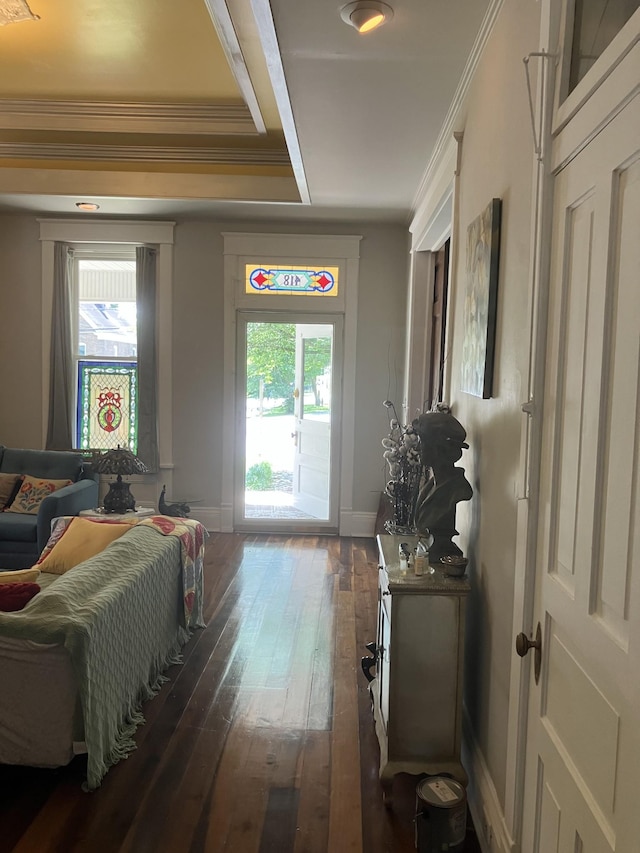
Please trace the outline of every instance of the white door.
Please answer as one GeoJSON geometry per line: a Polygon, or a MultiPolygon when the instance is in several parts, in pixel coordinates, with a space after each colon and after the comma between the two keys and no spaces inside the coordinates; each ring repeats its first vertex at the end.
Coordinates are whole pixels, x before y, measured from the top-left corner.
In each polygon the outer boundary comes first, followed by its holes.
{"type": "MultiPolygon", "coordinates": [[[[542,458],[535,620],[542,626],[542,667],[538,685],[532,678],[529,705],[522,849],[526,853],[633,853],[640,850],[640,502],[638,469],[640,446],[640,96],[636,93],[612,120],[607,113],[590,142],[558,172],[555,183],[542,458]]],[[[563,147],[562,134],[556,139],[556,152],[563,147]]],[[[639,67],[635,65],[635,88],[637,92],[639,67]]]]}
{"type": "Polygon", "coordinates": [[[294,409],[295,417],[293,490],[295,507],[317,519],[329,519],[330,501],[332,381],[333,341],[333,325],[321,325],[299,324],[296,330],[294,409]]]}

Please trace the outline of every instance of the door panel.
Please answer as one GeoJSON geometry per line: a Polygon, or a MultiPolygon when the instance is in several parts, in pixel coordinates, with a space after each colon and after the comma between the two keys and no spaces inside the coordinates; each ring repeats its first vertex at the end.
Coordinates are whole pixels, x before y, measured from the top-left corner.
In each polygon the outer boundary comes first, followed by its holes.
{"type": "Polygon", "coordinates": [[[527,758],[523,850],[596,853],[637,850],[640,826],[637,792],[640,788],[639,679],[637,672],[640,649],[640,496],[638,492],[640,349],[640,149],[640,98],[636,96],[556,178],[542,457],[536,615],[544,627],[542,679],[531,691],[527,758]]]}
{"type": "Polygon", "coordinates": [[[331,441],[333,325],[298,325],[296,330],[295,401],[296,424],[293,485],[295,506],[312,517],[325,520],[329,517],[331,441]]]}

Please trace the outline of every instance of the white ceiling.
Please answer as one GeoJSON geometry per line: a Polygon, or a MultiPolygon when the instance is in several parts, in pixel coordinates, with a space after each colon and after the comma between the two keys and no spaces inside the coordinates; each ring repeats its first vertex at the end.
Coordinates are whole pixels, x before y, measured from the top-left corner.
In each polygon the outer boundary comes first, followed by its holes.
{"type": "Polygon", "coordinates": [[[405,215],[409,211],[486,10],[487,1],[457,2],[450,0],[396,0],[392,22],[365,36],[343,23],[334,0],[271,0],[274,18],[312,203],[334,207],[357,206],[405,215]]]}
{"type": "MultiPolygon", "coordinates": [[[[74,214],[81,186],[101,205],[98,215],[160,217],[291,218],[409,222],[421,182],[490,1],[484,0],[391,0],[395,13],[391,23],[366,36],[342,22],[339,3],[327,0],[270,0],[227,0],[226,6],[246,57],[253,57],[247,64],[263,114],[270,116],[275,98],[295,180],[291,186],[310,202],[273,203],[276,194],[264,189],[252,196],[248,168],[241,198],[231,186],[218,194],[215,180],[206,175],[198,191],[193,192],[194,182],[172,174],[169,190],[144,192],[128,198],[116,180],[117,192],[98,191],[110,184],[93,181],[85,163],[85,184],[69,165],[69,194],[60,190],[66,185],[59,172],[68,166],[57,161],[54,172],[41,163],[3,159],[0,152],[0,211],[26,210],[45,214],[74,214]],[[266,98],[267,77],[259,81],[256,38],[260,38],[261,62],[269,69],[271,90],[266,98]],[[248,15],[255,10],[258,24],[248,15]]],[[[273,148],[282,145],[282,130],[272,128],[256,142],[273,148]]],[[[31,7],[42,16],[53,13],[53,0],[32,0],[31,7]]],[[[19,27],[37,27],[36,21],[0,28],[0,43],[19,27]]],[[[209,145],[236,145],[236,137],[213,137],[209,145]]],[[[206,4],[219,13],[223,0],[188,0],[206,4]]],[[[37,79],[22,97],[39,98],[37,79]]],[[[32,133],[27,140],[41,144],[46,136],[32,133]]],[[[0,99],[8,97],[3,90],[0,58],[0,99]]],[[[17,129],[0,137],[13,142],[17,129]]],[[[138,189],[154,182],[132,181],[138,189]]]]}

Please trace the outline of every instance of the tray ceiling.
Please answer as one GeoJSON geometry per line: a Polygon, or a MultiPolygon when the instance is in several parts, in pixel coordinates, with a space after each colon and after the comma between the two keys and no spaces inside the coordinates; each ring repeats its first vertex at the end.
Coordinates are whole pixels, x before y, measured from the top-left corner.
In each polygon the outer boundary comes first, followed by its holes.
{"type": "Polygon", "coordinates": [[[140,0],[28,0],[36,19],[0,26],[0,210],[26,209],[69,213],[74,199],[100,199],[102,213],[130,215],[167,215],[168,211],[221,212],[227,202],[233,216],[241,205],[250,205],[241,215],[267,214],[272,203],[284,217],[304,208],[307,215],[405,219],[485,13],[489,0],[466,0],[463,18],[448,0],[398,0],[392,23],[365,38],[341,22],[338,4],[324,0],[140,0]]]}

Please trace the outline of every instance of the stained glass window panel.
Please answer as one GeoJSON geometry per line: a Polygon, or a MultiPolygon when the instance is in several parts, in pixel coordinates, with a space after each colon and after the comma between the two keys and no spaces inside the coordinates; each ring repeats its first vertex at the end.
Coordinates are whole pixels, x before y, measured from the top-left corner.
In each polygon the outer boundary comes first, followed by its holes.
{"type": "Polygon", "coordinates": [[[245,268],[245,292],[253,294],[276,295],[299,295],[317,297],[334,297],[338,295],[339,273],[339,267],[276,266],[259,266],[255,264],[247,264],[245,268]]]}
{"type": "Polygon", "coordinates": [[[78,436],[80,449],[107,450],[121,446],[137,452],[137,366],[135,362],[110,362],[78,361],[78,436]]]}

